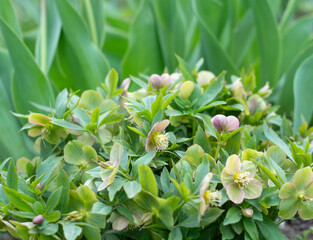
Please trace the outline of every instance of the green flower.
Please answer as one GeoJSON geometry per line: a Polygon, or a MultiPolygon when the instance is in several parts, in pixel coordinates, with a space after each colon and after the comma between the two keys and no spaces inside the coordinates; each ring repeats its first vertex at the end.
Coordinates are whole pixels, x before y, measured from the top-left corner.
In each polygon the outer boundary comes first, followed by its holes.
{"type": "Polygon", "coordinates": [[[200,201],[201,199],[199,211],[201,215],[204,215],[205,211],[211,206],[214,207],[218,206],[222,198],[221,193],[220,191],[213,191],[207,190],[210,182],[212,178],[213,174],[212,173],[208,173],[204,178],[201,183],[200,188],[200,192],[199,190],[200,196],[200,201]]]}
{"type": "Polygon", "coordinates": [[[234,154],[227,158],[226,166],[223,170],[221,174],[221,180],[223,185],[227,192],[227,194],[230,200],[235,203],[238,204],[242,203],[244,199],[253,199],[257,198],[261,195],[262,191],[262,186],[260,182],[254,178],[256,172],[256,168],[254,164],[249,161],[243,161],[242,163],[237,155],[234,154]]]}
{"type": "Polygon", "coordinates": [[[312,180],[313,175],[311,167],[307,167],[296,171],[293,181],[291,183],[289,182],[285,183],[280,190],[279,194],[279,198],[282,199],[280,206],[279,216],[283,219],[289,219],[295,216],[297,211],[302,219],[313,219],[313,178],[312,180]]]}
{"type": "Polygon", "coordinates": [[[43,139],[52,144],[58,144],[61,140],[61,138],[65,139],[67,137],[67,133],[65,129],[62,127],[51,124],[52,118],[49,117],[42,114],[36,113],[31,113],[28,118],[28,122],[34,125],[28,130],[28,135],[32,137],[36,137],[40,135],[41,135],[43,139]]]}
{"type": "Polygon", "coordinates": [[[150,152],[156,149],[159,150],[165,150],[168,146],[168,135],[163,133],[162,133],[169,124],[170,123],[169,120],[163,120],[163,121],[155,123],[148,135],[147,137],[146,144],[146,151],[149,152],[150,152]]]}

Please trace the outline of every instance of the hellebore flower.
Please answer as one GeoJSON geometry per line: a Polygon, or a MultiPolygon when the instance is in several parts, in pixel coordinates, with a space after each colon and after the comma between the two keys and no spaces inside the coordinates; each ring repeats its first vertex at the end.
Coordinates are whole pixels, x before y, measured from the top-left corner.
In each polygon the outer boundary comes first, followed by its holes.
{"type": "Polygon", "coordinates": [[[39,225],[43,223],[45,219],[44,219],[43,215],[39,215],[35,217],[34,216],[32,223],[33,221],[33,224],[39,225]]]}
{"type": "Polygon", "coordinates": [[[295,174],[294,178],[292,182],[288,182],[283,185],[279,192],[279,198],[282,199],[280,203],[280,207],[279,216],[283,219],[289,219],[293,217],[298,212],[302,219],[313,219],[313,181],[312,177],[313,177],[312,169],[309,167],[305,167],[305,168],[297,170],[295,174]]]}
{"type": "Polygon", "coordinates": [[[151,82],[152,89],[155,91],[157,91],[162,88],[166,86],[170,86],[172,83],[171,76],[167,73],[165,73],[161,75],[161,76],[157,74],[152,74],[149,79],[149,82],[151,82]]]}
{"type": "Polygon", "coordinates": [[[28,118],[28,122],[34,125],[28,130],[28,135],[32,137],[36,137],[40,135],[41,135],[43,139],[52,144],[58,144],[61,140],[61,138],[66,138],[67,134],[66,130],[62,127],[51,124],[52,118],[49,117],[42,114],[36,113],[31,113],[28,118]]]}
{"type": "Polygon", "coordinates": [[[200,87],[210,84],[211,82],[215,77],[215,76],[212,72],[206,71],[201,71],[197,73],[197,82],[200,87]]]}
{"type": "Polygon", "coordinates": [[[263,98],[256,94],[250,96],[248,100],[247,101],[247,105],[249,110],[251,114],[252,115],[253,115],[258,112],[262,112],[267,109],[266,103],[263,99],[263,98]]]}
{"type": "Polygon", "coordinates": [[[208,173],[204,178],[201,183],[200,188],[200,192],[199,190],[200,196],[200,201],[201,199],[199,211],[201,215],[204,215],[205,211],[211,206],[218,206],[220,202],[222,197],[220,191],[211,191],[207,190],[208,187],[213,175],[212,173],[208,173]]]}
{"type": "Polygon", "coordinates": [[[215,116],[212,119],[212,123],[215,128],[221,133],[226,132],[231,132],[238,128],[240,124],[238,119],[237,118],[233,116],[229,116],[227,117],[223,115],[220,114],[215,116]]]}
{"type": "Polygon", "coordinates": [[[239,204],[243,202],[244,198],[249,199],[253,199],[257,198],[261,195],[262,191],[262,186],[260,182],[254,178],[256,172],[256,168],[254,164],[249,161],[243,161],[242,163],[237,155],[233,154],[234,155],[229,156],[227,160],[226,165],[221,174],[221,180],[223,185],[227,192],[229,199],[236,204],[239,204]]]}
{"type": "Polygon", "coordinates": [[[169,124],[171,122],[168,120],[163,120],[163,121],[155,123],[148,135],[147,137],[146,144],[146,151],[149,152],[150,152],[156,149],[159,150],[165,150],[168,146],[168,134],[164,133],[162,133],[169,124]]]}

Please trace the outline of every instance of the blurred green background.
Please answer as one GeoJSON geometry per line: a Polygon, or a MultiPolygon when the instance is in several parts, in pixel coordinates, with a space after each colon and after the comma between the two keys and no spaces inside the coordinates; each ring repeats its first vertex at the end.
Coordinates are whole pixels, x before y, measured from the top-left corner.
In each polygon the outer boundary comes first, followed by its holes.
{"type": "Polygon", "coordinates": [[[4,159],[10,156],[17,158],[23,156],[30,157],[34,156],[33,143],[24,132],[18,132],[24,122],[12,115],[12,112],[27,114],[31,111],[36,112],[44,111],[40,105],[53,107],[56,94],[64,88],[76,90],[96,89],[104,79],[110,68],[114,67],[119,73],[122,79],[130,75],[160,73],[164,71],[173,72],[178,67],[175,54],[183,58],[192,68],[201,57],[204,63],[202,68],[217,74],[226,69],[229,82],[231,74],[239,76],[243,72],[255,72],[258,87],[263,87],[267,81],[274,90],[271,102],[280,105],[280,112],[294,119],[294,129],[296,133],[303,120],[311,122],[313,107],[313,0],[128,0],[0,0],[0,158],[4,159]]]}

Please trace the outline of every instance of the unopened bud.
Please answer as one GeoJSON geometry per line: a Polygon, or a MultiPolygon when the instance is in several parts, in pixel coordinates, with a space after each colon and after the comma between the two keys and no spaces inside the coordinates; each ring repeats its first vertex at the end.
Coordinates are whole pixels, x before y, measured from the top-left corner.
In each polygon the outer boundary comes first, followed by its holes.
{"type": "Polygon", "coordinates": [[[33,222],[33,224],[39,225],[43,223],[45,219],[44,219],[43,215],[39,215],[35,217],[32,222],[33,222]]]}
{"type": "Polygon", "coordinates": [[[157,74],[152,74],[149,79],[149,82],[151,82],[152,89],[155,91],[157,91],[162,88],[166,86],[170,86],[172,83],[171,76],[167,73],[165,73],[161,75],[161,76],[157,74]]]}
{"type": "Polygon", "coordinates": [[[42,190],[43,189],[43,185],[40,183],[39,182],[36,186],[37,189],[42,190]]]}
{"type": "Polygon", "coordinates": [[[212,72],[206,71],[201,71],[197,73],[198,77],[197,78],[197,82],[200,87],[210,84],[213,78],[214,80],[215,76],[212,72]]]}
{"type": "Polygon", "coordinates": [[[247,105],[250,112],[253,115],[258,112],[263,112],[267,107],[265,101],[264,102],[263,98],[256,94],[255,94],[251,96],[250,96],[247,102],[247,105]]]}
{"type": "Polygon", "coordinates": [[[179,96],[185,100],[187,100],[189,98],[192,93],[194,89],[194,83],[191,81],[187,81],[183,83],[180,88],[179,96]]]}
{"type": "Polygon", "coordinates": [[[238,78],[231,86],[231,90],[234,96],[235,97],[240,99],[245,95],[245,91],[243,85],[241,81],[241,78],[238,78]]]}
{"type": "Polygon", "coordinates": [[[220,114],[215,116],[212,119],[212,123],[213,125],[220,133],[225,132],[231,132],[238,128],[240,124],[238,119],[237,118],[233,116],[229,116],[227,117],[223,115],[220,114]]]}
{"type": "Polygon", "coordinates": [[[254,213],[253,209],[249,208],[246,208],[241,210],[243,216],[251,218],[252,216],[253,218],[254,213]]]}

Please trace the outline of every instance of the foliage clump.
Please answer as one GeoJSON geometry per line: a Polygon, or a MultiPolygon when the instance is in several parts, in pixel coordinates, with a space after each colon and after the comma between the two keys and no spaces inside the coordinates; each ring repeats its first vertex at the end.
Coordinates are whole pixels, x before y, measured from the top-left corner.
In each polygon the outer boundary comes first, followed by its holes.
{"type": "Polygon", "coordinates": [[[16,161],[8,159],[1,163],[0,228],[4,231],[9,231],[13,236],[25,239],[112,239],[285,239],[277,225],[284,220],[298,215],[305,220],[313,217],[312,162],[310,139],[306,134],[291,136],[291,122],[276,114],[277,107],[272,107],[266,99],[272,91],[267,86],[257,91],[253,74],[232,78],[232,84],[224,80],[225,72],[216,77],[211,72],[201,71],[196,67],[192,70],[179,58],[180,68],[176,73],[127,78],[118,86],[118,74],[112,69],[103,85],[95,90],[84,91],[81,95],[64,90],[57,97],[55,106],[47,113],[31,113],[25,116],[29,121],[22,129],[28,129],[29,136],[36,137],[35,148],[40,154],[33,159],[20,158],[16,161]]]}

